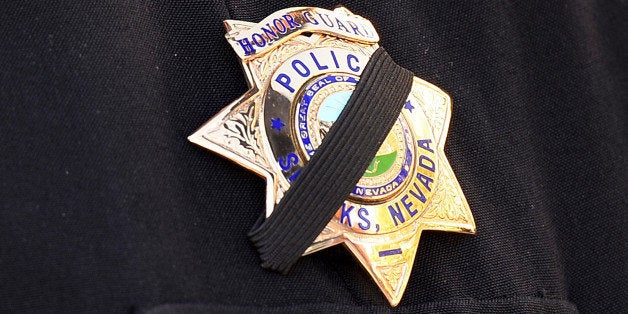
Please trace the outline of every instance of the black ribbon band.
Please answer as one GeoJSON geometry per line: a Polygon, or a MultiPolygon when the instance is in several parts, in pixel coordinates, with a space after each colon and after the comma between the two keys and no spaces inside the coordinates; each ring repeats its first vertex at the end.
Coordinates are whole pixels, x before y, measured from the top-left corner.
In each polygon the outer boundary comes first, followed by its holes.
{"type": "Polygon", "coordinates": [[[357,85],[340,116],[332,126],[313,156],[278,204],[271,215],[252,230],[249,235],[260,254],[262,267],[286,273],[318,236],[342,205],[366,170],[394,124],[400,113],[411,89],[413,76],[411,72],[395,64],[383,48],[379,48],[372,55],[364,69],[357,85]]]}

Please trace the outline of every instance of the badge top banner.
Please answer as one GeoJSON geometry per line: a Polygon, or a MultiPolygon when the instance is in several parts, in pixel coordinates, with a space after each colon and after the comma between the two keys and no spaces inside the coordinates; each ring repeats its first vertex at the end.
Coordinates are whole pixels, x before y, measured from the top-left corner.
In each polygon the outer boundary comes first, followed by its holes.
{"type": "Polygon", "coordinates": [[[226,35],[227,40],[241,59],[246,60],[256,58],[273,49],[276,45],[302,33],[310,32],[326,34],[363,43],[374,44],[379,41],[379,36],[371,22],[364,18],[354,14],[344,8],[338,8],[332,11],[327,9],[307,7],[295,7],[277,11],[258,23],[251,23],[239,21],[225,21],[227,26],[240,24],[241,28],[230,30],[226,35]]]}

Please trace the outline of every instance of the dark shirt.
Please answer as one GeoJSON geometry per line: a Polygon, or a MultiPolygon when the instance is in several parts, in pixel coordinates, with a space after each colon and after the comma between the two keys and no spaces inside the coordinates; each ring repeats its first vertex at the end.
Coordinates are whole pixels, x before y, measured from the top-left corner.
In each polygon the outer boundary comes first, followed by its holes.
{"type": "MultiPolygon", "coordinates": [[[[247,234],[265,207],[265,182],[254,174],[187,141],[186,136],[248,89],[237,56],[224,38],[223,20],[232,19],[256,22],[281,8],[318,4],[314,1],[174,1],[170,3],[129,1],[15,2],[3,3],[0,18],[0,310],[15,312],[125,312],[132,310],[162,312],[386,312],[392,309],[369,275],[342,245],[301,258],[287,276],[264,270],[247,234]]],[[[628,15],[625,1],[518,1],[428,1],[334,2],[326,8],[340,4],[373,22],[389,55],[400,65],[450,93],[454,103],[446,153],[470,205],[477,225],[477,236],[437,232],[424,232],[405,295],[395,312],[624,312],[627,306],[626,237],[626,136],[624,124],[627,102],[626,40],[628,15]]]]}

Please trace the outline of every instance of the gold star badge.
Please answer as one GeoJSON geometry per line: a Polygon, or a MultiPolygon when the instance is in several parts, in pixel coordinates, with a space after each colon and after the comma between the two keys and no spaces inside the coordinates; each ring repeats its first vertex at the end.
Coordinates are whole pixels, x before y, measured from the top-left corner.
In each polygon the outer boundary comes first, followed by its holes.
{"type": "MultiPolygon", "coordinates": [[[[225,21],[228,40],[241,60],[251,90],[225,108],[189,137],[190,141],[232,160],[265,178],[267,183],[266,218],[271,216],[275,207],[308,162],[346,104],[379,40],[377,33],[369,21],[342,8],[331,11],[319,8],[301,7],[278,11],[258,23],[231,20],[225,21]]],[[[443,151],[451,113],[451,101],[448,95],[437,87],[414,76],[412,87],[401,113],[363,176],[329,223],[307,250],[307,254],[341,243],[345,244],[371,275],[393,307],[398,304],[407,285],[422,231],[430,229],[475,234],[475,223],[465,198],[443,151]]]]}

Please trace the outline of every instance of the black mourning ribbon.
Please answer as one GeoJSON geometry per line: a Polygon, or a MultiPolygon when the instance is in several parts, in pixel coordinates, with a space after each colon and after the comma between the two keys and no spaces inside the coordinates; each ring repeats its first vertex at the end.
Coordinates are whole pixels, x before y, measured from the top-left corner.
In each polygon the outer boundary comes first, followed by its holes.
{"type": "Polygon", "coordinates": [[[413,74],[395,63],[383,48],[379,48],[372,55],[365,67],[355,89],[342,112],[325,137],[313,156],[267,219],[260,219],[249,235],[260,255],[262,267],[285,274],[313,242],[333,217],[363,175],[400,114],[412,86],[413,74]]]}

